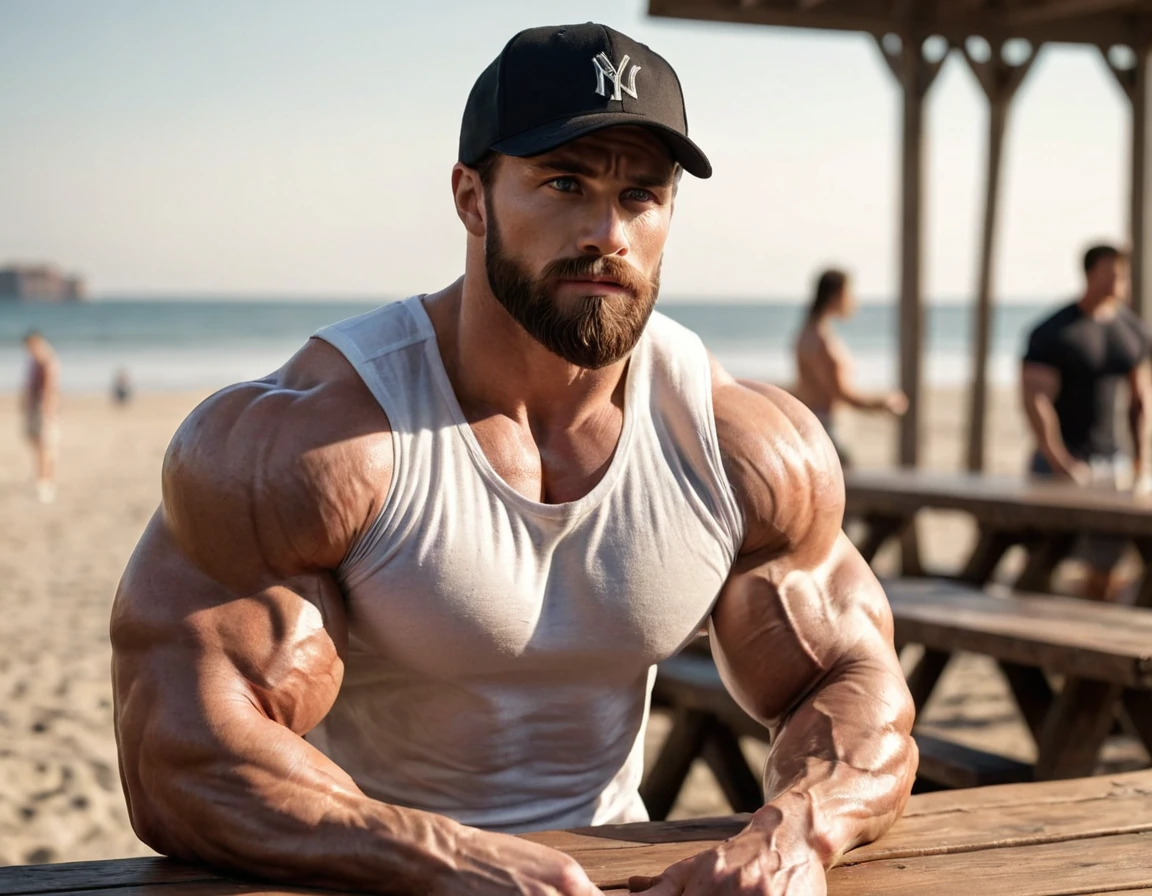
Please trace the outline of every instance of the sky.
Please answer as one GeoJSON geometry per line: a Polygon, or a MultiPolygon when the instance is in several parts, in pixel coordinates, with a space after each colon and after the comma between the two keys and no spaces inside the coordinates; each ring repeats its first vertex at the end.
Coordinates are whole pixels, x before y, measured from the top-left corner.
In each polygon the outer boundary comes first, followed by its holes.
{"type": "MultiPolygon", "coordinates": [[[[662,276],[665,297],[702,299],[793,299],[808,295],[817,268],[832,263],[852,270],[864,299],[889,300],[898,287],[899,94],[871,39],[858,35],[657,19],[646,15],[646,0],[437,0],[199,0],[192,4],[144,0],[0,0],[0,261],[49,260],[84,274],[95,295],[394,296],[440,289],[463,271],[464,233],[453,211],[449,184],[464,103],[474,79],[518,29],[544,24],[598,20],[643,41],[671,62],[683,84],[691,136],[711,158],[716,174],[705,182],[686,177],[679,194],[662,276]]],[[[1079,287],[1078,258],[1089,241],[1126,239],[1129,116],[1126,102],[1095,49],[1046,46],[1014,103],[1005,158],[996,292],[1006,300],[1063,299],[1079,287]]],[[[961,57],[953,53],[929,95],[925,285],[932,300],[966,299],[975,291],[987,124],[983,96],[961,57]]]]}

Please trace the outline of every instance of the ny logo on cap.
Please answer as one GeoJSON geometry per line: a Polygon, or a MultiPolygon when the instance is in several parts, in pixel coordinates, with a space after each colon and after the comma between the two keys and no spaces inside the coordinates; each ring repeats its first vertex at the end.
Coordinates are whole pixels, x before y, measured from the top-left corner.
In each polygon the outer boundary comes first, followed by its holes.
{"type": "Polygon", "coordinates": [[[623,74],[630,60],[629,55],[624,55],[619,67],[615,67],[605,52],[600,52],[593,60],[597,78],[596,93],[601,96],[608,96],[605,80],[607,78],[613,82],[614,88],[611,99],[619,102],[622,98],[622,92],[626,93],[634,99],[638,98],[635,84],[636,74],[642,68],[638,65],[633,65],[628,71],[627,84],[624,83],[623,74]]]}

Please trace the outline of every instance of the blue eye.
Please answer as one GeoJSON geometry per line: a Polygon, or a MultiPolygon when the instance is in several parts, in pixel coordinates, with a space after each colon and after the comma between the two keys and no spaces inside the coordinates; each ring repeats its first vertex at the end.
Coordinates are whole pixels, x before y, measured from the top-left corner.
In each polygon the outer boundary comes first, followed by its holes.
{"type": "Polygon", "coordinates": [[[639,188],[632,188],[625,192],[626,198],[636,201],[644,202],[653,201],[655,197],[647,190],[639,188]]]}
{"type": "Polygon", "coordinates": [[[560,192],[572,192],[578,187],[578,183],[575,178],[568,176],[554,178],[548,182],[553,188],[560,192]]]}

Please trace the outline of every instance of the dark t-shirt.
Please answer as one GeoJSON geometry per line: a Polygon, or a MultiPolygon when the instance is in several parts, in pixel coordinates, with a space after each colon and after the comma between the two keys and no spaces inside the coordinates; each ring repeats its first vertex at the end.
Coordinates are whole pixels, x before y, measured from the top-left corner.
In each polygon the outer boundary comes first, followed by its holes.
{"type": "Polygon", "coordinates": [[[1128,307],[1122,305],[1110,320],[1096,320],[1086,315],[1076,303],[1061,309],[1038,325],[1031,333],[1024,361],[1050,366],[1058,370],[1061,377],[1060,391],[1054,402],[1065,446],[1073,457],[1086,461],[1091,455],[1114,455],[1119,449],[1115,412],[1118,386],[1149,354],[1151,341],[1147,327],[1128,307]]]}

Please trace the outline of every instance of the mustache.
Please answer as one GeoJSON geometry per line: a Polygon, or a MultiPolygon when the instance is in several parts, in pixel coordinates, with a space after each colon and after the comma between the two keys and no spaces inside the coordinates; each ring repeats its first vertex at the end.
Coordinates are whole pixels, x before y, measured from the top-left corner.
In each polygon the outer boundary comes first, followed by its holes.
{"type": "Polygon", "coordinates": [[[581,256],[554,260],[545,267],[540,276],[541,281],[552,283],[567,279],[585,279],[593,277],[609,279],[619,284],[634,296],[639,295],[652,286],[650,282],[626,262],[616,256],[581,256]]]}

